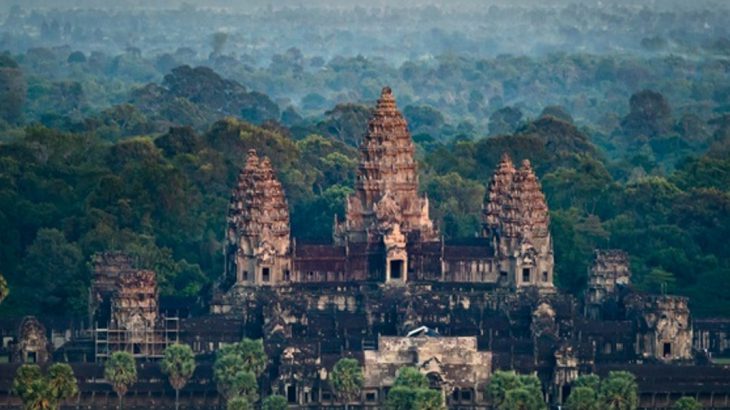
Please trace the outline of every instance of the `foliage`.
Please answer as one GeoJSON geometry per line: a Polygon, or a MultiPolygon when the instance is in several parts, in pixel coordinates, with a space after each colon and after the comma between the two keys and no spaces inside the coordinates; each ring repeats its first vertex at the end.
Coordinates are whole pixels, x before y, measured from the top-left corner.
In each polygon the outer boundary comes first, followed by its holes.
{"type": "Polygon", "coordinates": [[[253,340],[246,338],[242,341],[232,345],[225,346],[217,352],[213,370],[218,389],[222,396],[228,400],[238,396],[245,397],[249,403],[255,403],[258,399],[258,391],[257,377],[261,375],[266,368],[267,360],[261,340],[253,340]]]}
{"type": "Polygon", "coordinates": [[[532,392],[525,388],[517,388],[506,391],[504,399],[498,408],[501,410],[533,410],[545,408],[545,405],[541,397],[536,397],[532,392]]]}
{"type": "Polygon", "coordinates": [[[174,344],[166,347],[160,366],[162,373],[167,375],[173,388],[176,390],[182,389],[194,372],[196,367],[194,353],[188,344],[174,344]]]}
{"type": "Polygon", "coordinates": [[[14,378],[12,388],[13,392],[19,396],[24,405],[24,409],[31,410],[41,410],[45,409],[54,410],[59,408],[62,402],[78,394],[77,381],[71,367],[64,363],[55,363],[49,367],[47,374],[43,375],[39,366],[34,364],[25,364],[19,367],[14,378]]]}
{"type": "MultiPolygon", "coordinates": [[[[541,180],[551,212],[557,285],[577,295],[584,288],[593,248],[620,248],[630,253],[634,284],[641,290],[675,292],[693,298],[693,316],[730,315],[730,296],[713,285],[730,273],[729,222],[730,129],[728,72],[721,69],[727,48],[708,40],[691,46],[659,37],[636,40],[637,54],[538,53],[534,55],[474,55],[471,48],[496,50],[504,45],[473,43],[438,30],[428,33],[427,59],[401,55],[397,62],[328,50],[326,55],[309,55],[305,46],[270,55],[233,52],[233,41],[210,55],[210,42],[190,44],[175,50],[131,48],[114,56],[110,50],[79,54],[80,46],[49,48],[46,43],[62,34],[48,26],[41,37],[8,32],[0,41],[18,54],[0,56],[0,80],[17,92],[0,97],[0,114],[8,106],[14,115],[0,121],[0,267],[13,291],[0,308],[1,316],[85,314],[90,276],[88,262],[95,251],[125,249],[158,274],[161,295],[194,296],[205,293],[222,272],[221,247],[227,200],[248,148],[270,157],[283,184],[291,209],[292,237],[317,243],[331,239],[333,215],[343,216],[345,199],[352,191],[358,162],[357,146],[381,86],[391,85],[416,140],[422,191],[429,196],[432,214],[446,240],[470,238],[480,231],[479,214],[489,179],[503,151],[515,160],[530,159],[541,180]],[[671,57],[654,55],[659,50],[683,51],[671,57]],[[448,43],[448,56],[432,50],[448,43]],[[692,82],[686,80],[686,72],[696,73],[692,82]]],[[[482,10],[460,11],[438,15],[495,18],[482,10]]],[[[618,21],[633,22],[631,10],[613,10],[618,21]]],[[[433,21],[426,9],[415,8],[414,18],[433,21]]],[[[595,17],[595,8],[580,10],[581,18],[595,17]]],[[[21,13],[7,21],[24,22],[29,16],[21,13]]],[[[520,11],[503,9],[499,12],[525,17],[520,11]]],[[[335,42],[353,42],[338,34],[335,42]]],[[[221,18],[200,10],[210,20],[221,18]]],[[[98,30],[116,29],[110,23],[98,30]]]]}
{"type": "Polygon", "coordinates": [[[163,358],[160,364],[160,368],[163,374],[166,374],[171,385],[176,392],[176,409],[179,405],[179,391],[182,390],[192,376],[196,367],[195,356],[189,345],[176,343],[169,346],[165,349],[163,358]]]}
{"type": "Polygon", "coordinates": [[[682,397],[675,402],[672,408],[675,410],[701,410],[702,406],[695,398],[691,397],[682,397]]]}
{"type": "Polygon", "coordinates": [[[120,406],[121,408],[122,399],[128,390],[130,386],[137,382],[137,370],[135,360],[131,353],[120,351],[113,353],[105,363],[104,368],[104,378],[111,384],[113,389],[119,397],[120,406]]]}
{"type": "Polygon", "coordinates": [[[565,406],[568,410],[599,410],[599,405],[596,392],[593,388],[586,386],[575,386],[568,397],[565,406]]]}
{"type": "Polygon", "coordinates": [[[77,382],[72,368],[67,363],[54,363],[49,367],[47,377],[48,392],[51,398],[52,402],[59,406],[62,402],[75,396],[79,393],[77,382]]]}
{"type": "Polygon", "coordinates": [[[580,375],[573,383],[573,387],[586,387],[591,388],[595,393],[599,390],[601,380],[599,376],[594,374],[589,374],[585,375],[580,375]]]}
{"type": "Polygon", "coordinates": [[[253,406],[247,398],[243,396],[236,396],[228,399],[226,408],[229,410],[253,410],[253,406]]]}
{"type": "Polygon", "coordinates": [[[486,387],[486,396],[495,408],[518,409],[526,408],[533,409],[540,409],[545,408],[545,403],[543,399],[541,383],[537,377],[533,375],[520,375],[512,371],[495,371],[486,387]]]}
{"type": "Polygon", "coordinates": [[[405,367],[400,369],[396,378],[394,382],[393,386],[400,386],[415,389],[428,387],[428,381],[425,375],[417,369],[413,367],[405,367]]]}
{"type": "Polygon", "coordinates": [[[44,394],[45,386],[39,383],[43,377],[40,367],[34,364],[24,364],[17,369],[12,388],[13,392],[19,396],[24,403],[28,403],[33,397],[44,394]]]}
{"type": "Polygon", "coordinates": [[[355,359],[342,358],[336,362],[330,374],[330,382],[334,390],[340,399],[346,403],[350,402],[359,397],[363,384],[364,378],[363,371],[358,361],[355,359]]]}
{"type": "Polygon", "coordinates": [[[288,408],[288,404],[287,400],[284,396],[278,395],[272,395],[265,398],[262,403],[262,410],[285,410],[288,408]]]}
{"type": "Polygon", "coordinates": [[[264,350],[263,341],[262,339],[253,340],[245,337],[242,341],[234,344],[224,346],[217,352],[217,356],[220,357],[227,355],[234,355],[240,358],[242,361],[244,370],[252,372],[257,377],[261,375],[266,368],[268,359],[264,350]]]}
{"type": "Polygon", "coordinates": [[[440,392],[429,388],[428,379],[418,369],[411,367],[405,367],[400,369],[397,377],[392,387],[389,391],[386,400],[386,408],[393,410],[440,410],[444,408],[443,397],[440,392]]]}
{"type": "Polygon", "coordinates": [[[598,394],[599,400],[602,409],[613,410],[635,410],[638,405],[638,389],[635,378],[631,373],[623,371],[611,371],[606,379],[602,380],[598,394]]]}

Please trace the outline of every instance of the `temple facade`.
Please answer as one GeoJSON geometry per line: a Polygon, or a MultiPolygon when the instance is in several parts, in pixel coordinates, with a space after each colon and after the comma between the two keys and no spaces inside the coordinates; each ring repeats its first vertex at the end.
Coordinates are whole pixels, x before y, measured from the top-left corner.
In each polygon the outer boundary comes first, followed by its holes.
{"type": "Polygon", "coordinates": [[[545,399],[553,408],[564,405],[578,376],[626,369],[638,376],[640,408],[666,409],[684,395],[696,396],[705,408],[730,408],[730,368],[712,364],[712,355],[730,356],[730,318],[693,320],[686,297],[645,294],[632,287],[629,255],[619,250],[596,250],[582,297],[561,292],[554,285],[554,257],[548,208],[538,179],[528,159],[516,164],[504,154],[492,175],[481,214],[481,235],[454,243],[444,240],[429,215],[428,198],[420,195],[413,142],[390,89],[385,87],[364,133],[354,193],[347,199],[345,215],[335,221],[331,244],[311,244],[291,238],[287,196],[269,159],[249,150],[231,195],[225,229],[225,271],[209,293],[186,301],[159,297],[156,272],[140,268],[132,257],[120,252],[103,252],[94,257],[87,326],[60,324],[29,317],[0,326],[0,408],[18,408],[20,402],[12,392],[12,376],[21,362],[70,361],[80,382],[80,394],[66,405],[78,408],[115,408],[118,399],[109,385],[102,383],[104,361],[116,350],[133,353],[139,364],[140,378],[124,399],[132,407],[173,409],[175,395],[156,363],[170,343],[188,343],[197,355],[198,369],[181,393],[187,409],[221,408],[224,404],[216,389],[213,367],[216,350],[245,338],[262,339],[269,364],[259,381],[261,395],[282,394],[292,409],[340,409],[344,404],[327,378],[336,362],[345,356],[359,361],[365,378],[361,396],[351,403],[368,410],[383,409],[390,388],[402,367],[415,367],[427,377],[430,388],[442,392],[447,408],[481,410],[494,407],[485,391],[493,370],[511,370],[539,377],[545,399]]]}
{"type": "Polygon", "coordinates": [[[548,209],[538,180],[528,160],[524,160],[518,170],[505,154],[492,179],[483,217],[483,235],[465,243],[452,244],[442,238],[430,217],[428,198],[418,194],[419,184],[413,143],[406,121],[398,109],[391,88],[384,87],[360,146],[360,159],[354,193],[347,199],[345,219],[335,221],[332,245],[302,243],[290,238],[289,217],[285,195],[268,158],[260,159],[255,151],[250,151],[233,192],[229,210],[226,238],[226,280],[238,286],[266,286],[305,282],[332,283],[372,282],[397,285],[412,282],[439,282],[480,283],[512,288],[535,287],[545,290],[553,289],[553,248],[549,230],[548,209]]]}

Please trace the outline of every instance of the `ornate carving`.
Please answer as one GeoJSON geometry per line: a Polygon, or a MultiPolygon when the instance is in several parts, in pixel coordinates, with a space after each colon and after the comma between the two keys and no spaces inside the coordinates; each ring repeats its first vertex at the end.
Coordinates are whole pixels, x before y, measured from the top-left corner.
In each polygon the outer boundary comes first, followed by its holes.
{"type": "Polygon", "coordinates": [[[435,240],[437,236],[429,216],[427,199],[418,196],[418,178],[414,154],[415,148],[407,127],[406,121],[398,110],[390,87],[384,87],[373,115],[368,123],[368,130],[360,146],[361,160],[358,171],[355,192],[348,202],[346,221],[335,226],[334,236],[337,243],[344,243],[346,238],[351,242],[379,242],[392,224],[397,222],[404,233],[419,232],[423,241],[435,240]]]}
{"type": "Polygon", "coordinates": [[[548,208],[538,180],[532,168],[529,160],[524,160],[520,169],[516,170],[508,155],[504,154],[490,183],[483,215],[483,235],[491,240],[502,271],[510,272],[511,282],[516,286],[538,286],[544,288],[552,288],[553,266],[554,265],[552,243],[549,228],[548,208]]]}
{"type": "Polygon", "coordinates": [[[288,205],[281,185],[275,175],[269,159],[265,157],[261,160],[254,149],[248,151],[246,163],[239,176],[237,186],[233,191],[229,207],[227,238],[227,267],[229,274],[235,271],[237,283],[262,283],[275,284],[283,279],[281,272],[290,269],[290,230],[288,205]]]}

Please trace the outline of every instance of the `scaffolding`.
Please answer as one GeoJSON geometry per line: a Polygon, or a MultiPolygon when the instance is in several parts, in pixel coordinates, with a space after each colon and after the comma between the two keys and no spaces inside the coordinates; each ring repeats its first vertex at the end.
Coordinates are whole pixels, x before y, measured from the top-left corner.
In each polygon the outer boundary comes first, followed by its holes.
{"type": "Polygon", "coordinates": [[[104,361],[115,352],[124,351],[130,353],[137,359],[151,360],[162,359],[165,350],[169,345],[179,342],[180,332],[180,322],[178,317],[164,317],[155,328],[148,327],[133,330],[110,328],[96,328],[94,332],[95,360],[99,362],[104,361]]]}

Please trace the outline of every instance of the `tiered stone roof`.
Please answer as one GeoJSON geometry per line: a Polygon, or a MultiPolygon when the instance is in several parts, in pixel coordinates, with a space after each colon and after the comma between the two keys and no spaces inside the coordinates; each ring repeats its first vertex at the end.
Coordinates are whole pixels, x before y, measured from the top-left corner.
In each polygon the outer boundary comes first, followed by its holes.
{"type": "Polygon", "coordinates": [[[360,146],[361,161],[358,169],[355,192],[348,200],[346,222],[336,228],[335,237],[342,240],[345,235],[354,242],[378,241],[384,227],[397,222],[404,233],[419,231],[423,240],[435,239],[433,226],[428,214],[428,200],[418,196],[418,179],[416,163],[414,156],[415,148],[405,120],[397,108],[391,89],[385,86],[382,91],[373,115],[368,123],[368,130],[360,146]]]}
{"type": "Polygon", "coordinates": [[[257,156],[256,151],[252,149],[248,153],[246,164],[239,175],[237,186],[233,191],[229,207],[227,240],[230,245],[241,246],[241,238],[246,238],[250,243],[253,249],[264,248],[269,248],[276,253],[285,253],[289,245],[290,231],[288,206],[283,189],[273,170],[269,159],[265,157],[261,159],[257,156]]]}
{"type": "Polygon", "coordinates": [[[541,186],[532,168],[529,160],[524,160],[519,171],[515,168],[509,156],[504,154],[490,183],[487,195],[487,202],[484,213],[484,227],[487,235],[496,235],[506,238],[519,238],[529,240],[548,237],[549,233],[548,227],[549,223],[548,210],[541,186]]]}

